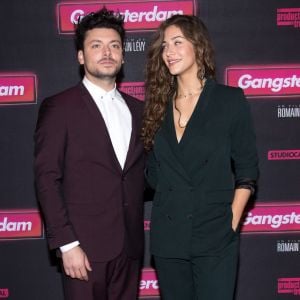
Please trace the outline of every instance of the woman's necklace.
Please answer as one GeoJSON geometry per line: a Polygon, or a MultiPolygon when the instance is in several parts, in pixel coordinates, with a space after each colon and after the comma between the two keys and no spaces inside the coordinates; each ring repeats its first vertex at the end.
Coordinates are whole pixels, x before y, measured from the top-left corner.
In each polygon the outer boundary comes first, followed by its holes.
{"type": "Polygon", "coordinates": [[[189,97],[191,97],[200,93],[202,88],[200,88],[199,91],[195,92],[189,92],[186,94],[178,94],[177,98],[185,98],[185,99],[189,97]]]}
{"type": "Polygon", "coordinates": [[[174,107],[176,111],[177,111],[179,115],[178,120],[177,122],[179,127],[183,129],[184,128],[186,127],[189,120],[183,123],[181,119],[182,115],[182,113],[178,108],[176,104],[177,100],[176,99],[182,98],[186,99],[190,98],[192,100],[197,94],[198,98],[202,90],[202,87],[199,87],[196,92],[187,92],[187,94],[178,94],[174,101],[174,107]]]}

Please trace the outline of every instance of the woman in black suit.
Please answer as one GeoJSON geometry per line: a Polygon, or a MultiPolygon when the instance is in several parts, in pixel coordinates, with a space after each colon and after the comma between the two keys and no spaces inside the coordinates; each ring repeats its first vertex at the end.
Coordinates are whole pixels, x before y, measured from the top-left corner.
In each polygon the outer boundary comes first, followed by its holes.
{"type": "Polygon", "coordinates": [[[162,23],[149,49],[147,67],[146,90],[146,104],[142,134],[145,147],[149,153],[146,173],[148,182],[155,190],[151,221],[151,252],[154,256],[162,298],[166,300],[187,300],[191,299],[212,300],[233,300],[236,277],[239,241],[239,223],[248,200],[254,189],[258,172],[255,139],[249,106],[241,89],[220,85],[214,81],[215,68],[212,48],[205,25],[196,16],[176,15],[162,23]]]}

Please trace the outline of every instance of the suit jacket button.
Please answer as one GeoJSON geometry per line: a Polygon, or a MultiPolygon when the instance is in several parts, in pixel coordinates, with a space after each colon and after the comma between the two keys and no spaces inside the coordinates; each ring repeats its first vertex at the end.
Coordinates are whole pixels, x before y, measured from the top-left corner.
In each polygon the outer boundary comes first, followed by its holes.
{"type": "Polygon", "coordinates": [[[201,166],[204,167],[208,162],[207,158],[206,160],[202,162],[201,166]]]}
{"type": "Polygon", "coordinates": [[[191,220],[193,217],[192,213],[191,215],[190,213],[188,216],[187,214],[187,219],[191,220]]]}

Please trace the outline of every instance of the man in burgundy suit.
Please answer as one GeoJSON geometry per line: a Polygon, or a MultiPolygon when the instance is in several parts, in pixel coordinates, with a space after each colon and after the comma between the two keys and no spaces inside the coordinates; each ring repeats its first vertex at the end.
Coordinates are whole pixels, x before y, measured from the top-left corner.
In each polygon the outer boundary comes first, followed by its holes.
{"type": "Polygon", "coordinates": [[[98,12],[87,15],[78,23],[76,31],[76,40],[79,63],[83,66],[85,73],[83,80],[78,85],[52,97],[45,99],[41,105],[35,135],[35,167],[37,194],[45,219],[48,242],[51,249],[57,249],[62,259],[64,288],[66,299],[73,300],[107,299],[112,300],[134,300],[137,296],[139,275],[143,250],[143,200],[144,180],[143,176],[144,160],[143,146],[140,141],[140,132],[143,104],[134,98],[116,90],[116,77],[123,63],[123,50],[124,32],[122,16],[104,8],[98,12]]]}

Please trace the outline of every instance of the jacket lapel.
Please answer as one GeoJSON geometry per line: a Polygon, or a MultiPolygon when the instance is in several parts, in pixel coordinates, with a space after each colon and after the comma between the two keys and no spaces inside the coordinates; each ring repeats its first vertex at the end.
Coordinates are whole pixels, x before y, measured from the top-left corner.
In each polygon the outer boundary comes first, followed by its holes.
{"type": "Polygon", "coordinates": [[[174,164],[177,164],[178,169],[185,178],[190,181],[191,179],[184,157],[185,148],[192,142],[196,135],[198,136],[204,133],[205,124],[208,120],[208,116],[206,112],[214,85],[215,84],[213,80],[208,79],[202,93],[201,94],[193,113],[190,119],[183,135],[179,143],[178,143],[174,124],[173,109],[173,104],[171,100],[169,102],[165,118],[161,127],[161,131],[164,137],[168,142],[171,151],[174,155],[174,164]]]}
{"type": "Polygon", "coordinates": [[[140,154],[143,150],[143,148],[142,144],[140,140],[140,129],[141,125],[142,111],[137,110],[137,105],[132,101],[129,100],[126,94],[120,92],[127,105],[129,109],[131,114],[132,124],[131,138],[130,139],[129,146],[123,172],[126,172],[134,162],[135,160],[140,154]]]}
{"type": "Polygon", "coordinates": [[[122,169],[120,165],[114,150],[108,131],[104,120],[101,113],[98,108],[95,102],[92,98],[88,91],[81,82],[79,85],[82,98],[86,105],[96,125],[97,126],[93,129],[95,133],[98,137],[106,140],[106,142],[101,144],[108,147],[106,152],[110,160],[108,160],[108,165],[111,166],[111,161],[113,166],[118,172],[122,172],[122,169]]]}
{"type": "Polygon", "coordinates": [[[215,82],[207,78],[207,81],[198,101],[193,113],[192,114],[186,128],[181,140],[179,144],[180,148],[182,149],[188,145],[193,140],[196,135],[198,136],[202,134],[204,129],[204,126],[208,119],[207,109],[209,104],[209,100],[211,99],[211,93],[213,89],[214,83],[215,82]]]}
{"type": "Polygon", "coordinates": [[[173,104],[171,100],[170,100],[167,107],[166,115],[161,127],[161,133],[169,146],[170,151],[174,156],[174,157],[173,161],[182,176],[189,182],[190,178],[186,171],[182,162],[182,153],[180,149],[178,144],[174,125],[173,112],[173,104]]]}

